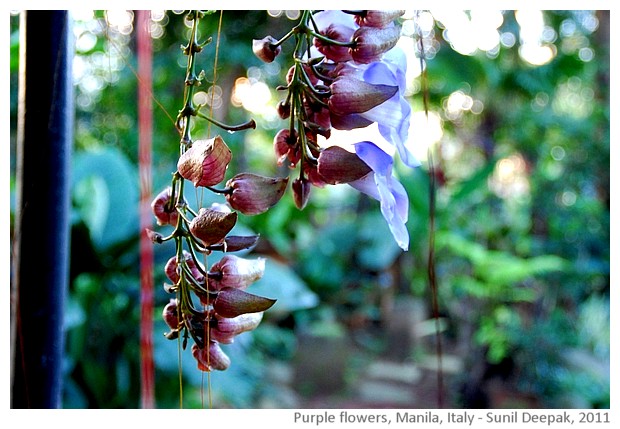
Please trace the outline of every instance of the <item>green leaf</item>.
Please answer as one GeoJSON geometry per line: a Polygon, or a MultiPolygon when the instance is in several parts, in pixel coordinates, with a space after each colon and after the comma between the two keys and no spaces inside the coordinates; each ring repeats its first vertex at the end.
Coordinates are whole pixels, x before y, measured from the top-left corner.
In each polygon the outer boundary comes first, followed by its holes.
{"type": "MultiPolygon", "coordinates": [[[[505,251],[489,250],[480,244],[469,240],[454,233],[448,232],[437,232],[436,241],[437,249],[447,248],[457,255],[468,259],[472,264],[474,273],[479,279],[489,284],[504,285],[512,285],[523,281],[534,276],[555,271],[561,271],[567,267],[567,261],[555,255],[545,255],[524,259],[505,251]]],[[[520,300],[533,298],[531,294],[521,292],[513,296],[519,296],[520,300]]]]}
{"type": "Polygon", "coordinates": [[[77,211],[80,217],[87,227],[93,242],[102,242],[109,211],[109,195],[108,188],[104,179],[99,176],[89,176],[77,183],[74,189],[73,196],[74,203],[77,205],[77,211]]]}
{"type": "Polygon", "coordinates": [[[455,185],[456,189],[451,198],[449,204],[454,205],[460,203],[468,196],[478,189],[486,189],[486,184],[489,176],[494,171],[496,162],[492,160],[487,163],[470,177],[467,179],[462,181],[459,185],[455,185]]]}
{"type": "Polygon", "coordinates": [[[95,228],[90,231],[94,246],[101,251],[138,234],[138,182],[135,168],[121,151],[113,147],[107,147],[95,151],[78,153],[74,158],[72,189],[78,211],[89,228],[95,228]]]}
{"type": "Polygon", "coordinates": [[[463,293],[466,295],[472,296],[478,298],[487,298],[496,294],[496,289],[490,287],[485,283],[473,278],[469,276],[455,276],[452,280],[452,284],[455,289],[459,294],[463,293]]]}
{"type": "Polygon", "coordinates": [[[547,255],[523,259],[504,252],[493,251],[488,253],[488,257],[477,268],[480,275],[489,282],[500,284],[512,284],[520,282],[537,275],[555,271],[561,271],[565,266],[565,262],[563,259],[553,255],[547,255]]]}

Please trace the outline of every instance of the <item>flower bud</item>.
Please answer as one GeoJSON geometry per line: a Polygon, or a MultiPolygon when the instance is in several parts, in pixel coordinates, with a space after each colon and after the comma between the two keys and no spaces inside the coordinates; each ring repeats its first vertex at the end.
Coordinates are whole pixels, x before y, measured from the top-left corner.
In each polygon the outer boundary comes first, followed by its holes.
{"type": "Polygon", "coordinates": [[[354,153],[348,151],[338,146],[333,146],[323,149],[318,159],[318,171],[327,183],[334,185],[336,184],[347,183],[360,179],[372,171],[370,167],[365,163],[354,153]]]}
{"type": "Polygon", "coordinates": [[[227,369],[231,364],[230,358],[226,355],[218,344],[214,342],[209,342],[208,346],[208,350],[205,348],[199,348],[197,344],[192,345],[192,355],[197,361],[197,366],[199,370],[209,372],[212,370],[218,370],[222,371],[227,369]]]}
{"type": "Polygon", "coordinates": [[[221,182],[224,178],[228,165],[232,159],[232,155],[230,150],[220,136],[216,136],[215,138],[195,141],[189,149],[179,157],[177,167],[180,175],[184,178],[193,182],[195,186],[212,186],[221,182]]]}
{"type": "Polygon", "coordinates": [[[274,61],[275,57],[279,54],[281,50],[281,46],[277,46],[273,45],[278,41],[271,36],[267,36],[264,38],[259,40],[255,38],[252,43],[252,46],[254,54],[265,63],[270,63],[274,61]]]}
{"type": "Polygon", "coordinates": [[[179,215],[175,206],[175,202],[171,200],[172,189],[171,187],[167,187],[155,197],[151,204],[152,210],[158,225],[168,225],[176,226],[179,215]]]}
{"type": "Polygon", "coordinates": [[[319,109],[309,110],[307,114],[309,119],[305,123],[308,127],[312,127],[316,133],[321,135],[327,139],[330,137],[331,129],[330,112],[328,108],[321,106],[319,109]]]}
{"type": "Polygon", "coordinates": [[[359,14],[355,15],[355,21],[359,26],[378,27],[384,27],[386,26],[405,13],[405,10],[366,10],[359,14]]]}
{"type": "Polygon", "coordinates": [[[328,102],[329,109],[336,115],[345,115],[365,112],[381,104],[391,98],[398,90],[397,86],[378,84],[372,84],[355,78],[348,74],[338,76],[330,86],[332,94],[328,102]]]}
{"type": "Polygon", "coordinates": [[[278,167],[279,166],[283,165],[286,159],[288,158],[291,168],[297,164],[301,158],[301,152],[299,147],[296,143],[297,139],[297,134],[294,130],[294,135],[291,137],[289,129],[281,129],[276,135],[273,140],[274,150],[276,154],[278,167]]]}
{"type": "Polygon", "coordinates": [[[330,121],[333,128],[340,130],[350,130],[358,128],[363,128],[373,123],[373,121],[365,118],[359,114],[339,115],[335,114],[334,112],[330,112],[330,121]]]}
{"type": "Polygon", "coordinates": [[[163,236],[159,233],[147,228],[145,230],[148,238],[154,243],[157,244],[161,244],[163,241],[163,236]]]}
{"type": "Polygon", "coordinates": [[[232,343],[235,336],[254,329],[259,325],[263,317],[263,312],[259,312],[255,313],[251,313],[243,314],[233,318],[225,318],[216,316],[217,320],[217,324],[216,327],[211,329],[210,334],[210,339],[219,343],[228,344],[232,343]]]}
{"type": "Polygon", "coordinates": [[[281,101],[277,104],[276,108],[278,115],[281,119],[286,119],[290,117],[291,109],[291,105],[285,101],[281,101]]]}
{"type": "Polygon", "coordinates": [[[308,182],[317,187],[322,188],[328,184],[319,173],[316,165],[309,163],[305,163],[303,167],[303,173],[308,182]]]}
{"type": "Polygon", "coordinates": [[[191,222],[189,228],[192,234],[203,242],[205,246],[208,246],[222,242],[227,234],[235,226],[237,219],[237,214],[234,212],[227,213],[205,208],[201,208],[198,215],[191,222]]]}
{"type": "Polygon", "coordinates": [[[367,27],[361,27],[356,30],[353,36],[353,40],[356,46],[350,49],[353,60],[359,63],[367,64],[380,59],[382,54],[393,48],[400,38],[400,27],[394,26],[385,28],[367,27]]]}
{"type": "MultiPolygon", "coordinates": [[[[192,256],[189,252],[184,250],[183,252],[183,256],[190,271],[195,279],[200,283],[204,283],[204,268],[200,262],[195,261],[192,256]]],[[[179,269],[176,256],[172,256],[167,262],[164,269],[166,276],[175,284],[177,284],[179,280],[179,269]]]]}
{"type": "MultiPolygon", "coordinates": [[[[305,63],[300,66],[304,69],[303,70],[313,86],[318,84],[319,80],[312,69],[308,64],[305,63]]],[[[286,75],[286,79],[287,85],[290,85],[293,80],[295,76],[295,71],[296,73],[298,65],[294,65],[289,68],[286,75]]]]}
{"type": "Polygon", "coordinates": [[[254,235],[252,236],[226,236],[223,242],[217,243],[219,244],[209,246],[209,250],[215,251],[232,252],[248,249],[254,246],[258,241],[260,235],[254,235]]]}
{"type": "MultiPolygon", "coordinates": [[[[322,40],[318,38],[314,38],[314,45],[322,55],[335,62],[345,62],[351,60],[351,55],[348,48],[344,46],[339,46],[322,40]]],[[[355,29],[349,26],[330,23],[325,29],[321,31],[321,34],[332,40],[340,42],[348,42],[351,38],[355,29]]]]}
{"type": "Polygon", "coordinates": [[[215,202],[211,204],[209,208],[215,211],[223,213],[231,213],[232,211],[229,205],[222,203],[215,202]]]}
{"type": "Polygon", "coordinates": [[[225,318],[233,318],[243,314],[249,313],[262,312],[273,306],[276,300],[251,294],[239,289],[227,287],[219,291],[219,292],[213,303],[213,307],[216,313],[225,318]]]}
{"type": "Polygon", "coordinates": [[[178,303],[177,299],[170,299],[169,303],[164,307],[162,314],[164,320],[169,327],[174,330],[178,329],[179,320],[178,319],[178,303]]]}
{"type": "Polygon", "coordinates": [[[282,196],[288,184],[288,177],[284,178],[270,178],[250,173],[240,173],[228,181],[226,186],[233,191],[225,196],[227,201],[233,209],[237,210],[247,215],[254,215],[262,213],[266,211],[278,202],[282,196]]]}
{"type": "Polygon", "coordinates": [[[250,236],[226,236],[225,243],[226,247],[225,251],[230,252],[234,252],[251,248],[251,247],[255,246],[259,239],[259,235],[254,235],[250,236]]]}
{"type": "Polygon", "coordinates": [[[246,259],[231,255],[225,255],[222,259],[214,264],[211,268],[209,274],[209,290],[219,290],[226,287],[244,289],[254,282],[258,280],[263,276],[265,268],[265,258],[260,258],[253,260],[246,259]]]}
{"type": "Polygon", "coordinates": [[[293,181],[292,186],[294,201],[295,204],[298,209],[303,210],[308,202],[311,190],[311,185],[309,181],[302,179],[297,178],[293,181]]]}

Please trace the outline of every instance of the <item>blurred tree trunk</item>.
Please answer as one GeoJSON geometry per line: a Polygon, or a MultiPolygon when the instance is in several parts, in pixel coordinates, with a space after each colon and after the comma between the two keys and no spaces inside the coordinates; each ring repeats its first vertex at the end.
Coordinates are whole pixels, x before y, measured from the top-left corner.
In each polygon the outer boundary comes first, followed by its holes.
{"type": "Polygon", "coordinates": [[[63,311],[68,278],[69,242],[69,164],[73,134],[73,108],[71,75],[73,54],[70,18],[67,11],[24,11],[21,22],[18,138],[17,149],[17,190],[16,223],[13,245],[12,299],[11,406],[15,408],[57,408],[61,406],[62,384],[62,362],[64,342],[63,311]]]}

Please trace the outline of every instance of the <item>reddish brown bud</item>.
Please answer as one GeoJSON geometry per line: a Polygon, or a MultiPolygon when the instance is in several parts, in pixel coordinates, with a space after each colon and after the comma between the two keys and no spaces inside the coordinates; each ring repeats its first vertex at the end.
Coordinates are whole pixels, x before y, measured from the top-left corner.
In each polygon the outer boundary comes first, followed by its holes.
{"type": "Polygon", "coordinates": [[[287,101],[281,101],[277,104],[276,109],[278,114],[281,119],[286,119],[290,117],[291,109],[291,105],[287,103],[285,102],[287,101]]]}
{"type": "Polygon", "coordinates": [[[192,347],[192,355],[197,361],[197,366],[199,370],[209,372],[212,370],[218,370],[222,371],[227,369],[231,364],[230,358],[226,355],[218,344],[214,342],[209,342],[208,348],[200,348],[195,343],[192,347]]]}
{"type": "Polygon", "coordinates": [[[180,156],[177,166],[180,175],[184,178],[193,182],[195,186],[212,186],[221,182],[224,178],[228,165],[232,159],[232,155],[230,150],[219,135],[214,138],[205,140],[197,140],[193,144],[187,151],[180,156]]]}
{"type": "Polygon", "coordinates": [[[330,112],[330,121],[333,128],[340,130],[351,130],[357,128],[363,128],[373,123],[373,121],[365,118],[359,114],[340,115],[330,112]]]}
{"type": "Polygon", "coordinates": [[[294,130],[294,135],[291,137],[289,129],[281,129],[276,135],[273,140],[274,150],[276,154],[278,166],[282,166],[287,158],[292,169],[297,164],[301,158],[301,152],[298,144],[296,143],[297,139],[297,134],[294,130]]]}
{"type": "Polygon", "coordinates": [[[216,327],[211,329],[210,334],[210,339],[219,343],[228,344],[234,342],[234,337],[242,333],[255,329],[260,323],[263,317],[263,312],[258,312],[254,313],[243,314],[233,318],[225,318],[216,316],[217,320],[217,324],[216,327]]]}
{"type": "Polygon", "coordinates": [[[400,27],[394,26],[385,28],[367,27],[361,27],[356,30],[353,37],[356,46],[349,49],[354,61],[366,64],[380,59],[381,55],[394,47],[400,38],[400,27]]]}
{"type": "Polygon", "coordinates": [[[269,63],[273,62],[276,56],[280,53],[281,49],[279,45],[275,47],[277,40],[271,36],[267,36],[264,38],[259,40],[255,38],[252,43],[252,46],[254,54],[265,63],[269,63]]]}
{"type": "Polygon", "coordinates": [[[391,98],[398,90],[397,86],[378,84],[372,84],[359,80],[348,74],[337,77],[330,87],[332,94],[328,102],[330,111],[337,115],[346,115],[365,112],[381,104],[391,98]]]}
{"type": "Polygon", "coordinates": [[[278,202],[282,196],[288,184],[288,177],[284,178],[270,178],[250,173],[240,173],[228,181],[226,186],[233,191],[226,195],[226,199],[232,208],[241,212],[247,215],[254,215],[262,213],[266,211],[278,202]]]}
{"type": "Polygon", "coordinates": [[[251,236],[227,236],[225,240],[225,244],[226,246],[225,251],[230,252],[234,252],[242,250],[252,248],[257,242],[260,236],[256,235],[251,236]]]}
{"type": "MultiPolygon", "coordinates": [[[[303,71],[310,81],[311,85],[315,85],[319,83],[319,80],[309,65],[304,63],[300,66],[303,67],[303,71]]],[[[286,78],[287,84],[290,84],[292,81],[296,71],[299,65],[291,66],[287,72],[286,78]]]]}
{"type": "MultiPolygon", "coordinates": [[[[204,282],[204,276],[202,273],[204,272],[204,268],[200,262],[195,261],[190,253],[184,250],[183,253],[186,263],[192,274],[194,278],[200,283],[204,282]]],[[[165,266],[164,270],[167,277],[175,284],[177,284],[179,280],[179,273],[178,269],[177,257],[173,255],[168,261],[165,266]]]]}
{"type": "Polygon", "coordinates": [[[386,26],[405,13],[405,10],[367,10],[355,16],[355,21],[359,26],[380,27],[384,27],[386,26]]]}
{"type": "MultiPolygon", "coordinates": [[[[330,60],[337,62],[345,62],[351,60],[351,55],[348,48],[345,46],[340,46],[324,42],[318,38],[314,38],[314,44],[317,49],[330,60]]],[[[329,39],[341,42],[348,42],[353,35],[354,29],[345,25],[340,25],[332,23],[323,30],[321,34],[329,38],[329,39]]]]}
{"type": "Polygon", "coordinates": [[[167,187],[155,197],[151,204],[152,210],[158,225],[168,225],[176,226],[179,215],[175,206],[175,202],[171,200],[172,187],[167,187]]]}
{"type": "Polygon", "coordinates": [[[203,242],[205,246],[210,246],[222,242],[227,234],[235,226],[237,219],[237,214],[234,212],[227,213],[205,208],[201,208],[198,215],[191,222],[189,228],[192,234],[203,242]]]}
{"type": "Polygon", "coordinates": [[[303,173],[308,182],[317,187],[322,188],[327,184],[328,184],[319,173],[316,165],[308,163],[305,163],[303,167],[303,173]]]}
{"type": "Polygon", "coordinates": [[[328,183],[332,185],[351,182],[359,179],[371,172],[371,168],[365,163],[355,154],[337,146],[331,146],[322,151],[318,159],[318,171],[321,176],[328,183]]]}
{"type": "Polygon", "coordinates": [[[159,233],[147,228],[145,230],[148,238],[154,243],[162,243],[163,241],[163,236],[159,233]]]}
{"type": "Polygon", "coordinates": [[[302,180],[298,178],[293,181],[292,186],[294,201],[295,204],[298,209],[303,210],[308,202],[311,190],[311,184],[306,179],[302,180]]]}
{"type": "Polygon", "coordinates": [[[174,330],[178,329],[178,322],[179,324],[178,315],[178,301],[175,299],[170,299],[169,303],[164,307],[162,314],[164,320],[169,327],[174,330]]]}
{"type": "Polygon", "coordinates": [[[251,294],[239,289],[227,287],[219,291],[218,295],[213,303],[213,307],[216,313],[225,318],[231,318],[248,313],[262,312],[273,306],[276,300],[271,299],[251,294]]]}
{"type": "Polygon", "coordinates": [[[261,258],[254,260],[245,259],[232,255],[225,255],[222,259],[214,264],[211,268],[209,274],[209,290],[219,290],[226,287],[245,289],[252,283],[258,280],[263,276],[265,268],[265,259],[261,258]]]}
{"type": "Polygon", "coordinates": [[[311,127],[315,125],[315,132],[323,136],[327,139],[330,137],[331,130],[330,111],[329,109],[321,106],[320,109],[308,112],[308,116],[309,122],[306,123],[311,127]]]}

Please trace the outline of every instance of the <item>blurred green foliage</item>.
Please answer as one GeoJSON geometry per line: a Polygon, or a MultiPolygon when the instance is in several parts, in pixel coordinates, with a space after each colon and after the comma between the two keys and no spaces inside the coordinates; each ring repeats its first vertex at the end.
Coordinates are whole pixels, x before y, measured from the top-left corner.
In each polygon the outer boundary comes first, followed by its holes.
{"type": "MultiPolygon", "coordinates": [[[[298,334],[333,329],[334,325],[353,333],[365,328],[369,334],[358,339],[358,346],[376,354],[383,349],[381,328],[385,315],[381,305],[386,295],[416,297],[431,302],[426,268],[429,251],[429,218],[435,218],[435,263],[441,315],[447,322],[446,340],[462,353],[465,364],[482,359],[490,367],[510,361],[518,391],[534,395],[542,406],[609,407],[609,221],[609,14],[579,11],[544,11],[545,44],[553,47],[553,60],[541,65],[528,64],[520,55],[520,25],[513,12],[505,11],[501,26],[502,44],[493,50],[461,54],[439,18],[427,32],[426,82],[419,75],[411,80],[413,110],[423,113],[422,86],[428,86],[429,112],[440,119],[441,137],[433,146],[433,162],[411,171],[395,166],[410,198],[409,230],[412,244],[409,253],[402,254],[391,237],[376,203],[343,186],[315,190],[305,211],[296,210],[290,194],[266,214],[241,219],[240,227],[262,235],[255,252],[268,258],[265,277],[253,287],[257,294],[279,299],[255,333],[241,335],[227,350],[234,363],[228,371],[207,376],[198,372],[188,350],[180,353],[178,343],[164,339],[165,326],[156,316],[155,347],[158,407],[179,407],[179,374],[182,370],[184,407],[203,407],[209,385],[217,406],[256,407],[272,388],[264,376],[269,361],[290,361],[295,353],[298,334]],[[431,174],[436,187],[436,207],[431,213],[429,190],[431,174]],[[450,101],[463,101],[456,109],[450,101]]],[[[76,16],[76,128],[72,174],[73,201],[71,279],[66,315],[65,407],[132,408],[139,406],[139,294],[137,132],[135,56],[132,35],[98,12],[92,17],[76,16]]],[[[268,85],[272,107],[280,97],[274,88],[283,82],[287,68],[285,51],[273,64],[263,64],[251,54],[251,39],[286,34],[293,21],[284,16],[272,17],[265,11],[226,11],[223,15],[217,74],[221,104],[213,112],[217,118],[234,124],[255,117],[258,129],[224,136],[234,154],[230,172],[246,170],[267,175],[288,174],[285,167],[277,168],[270,144],[282,122],[267,111],[250,112],[230,101],[237,77],[268,85]]],[[[154,193],[167,185],[176,163],[178,136],[172,121],[182,102],[185,59],[178,47],[186,41],[189,29],[182,13],[167,11],[154,20],[154,193]]],[[[11,112],[12,150],[17,112],[18,19],[11,16],[11,112]]],[[[156,285],[164,283],[163,266],[173,251],[168,244],[155,247],[156,285]]],[[[212,80],[216,45],[213,41],[198,58],[208,80],[212,80]]],[[[219,12],[204,21],[200,37],[217,36],[219,12]]],[[[192,134],[198,137],[219,132],[198,121],[192,134]]],[[[170,297],[158,287],[155,304],[161,309],[170,297]]],[[[187,196],[206,205],[212,196],[189,192],[187,196]]],[[[476,382],[465,377],[459,383],[476,382]]]]}

